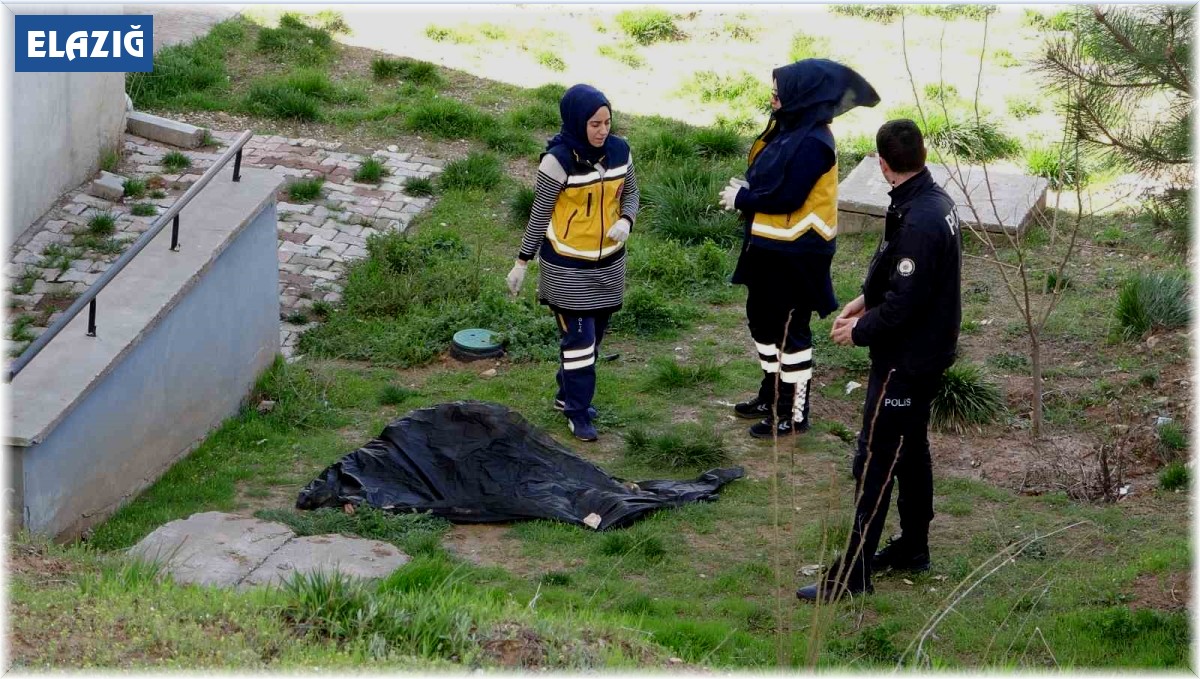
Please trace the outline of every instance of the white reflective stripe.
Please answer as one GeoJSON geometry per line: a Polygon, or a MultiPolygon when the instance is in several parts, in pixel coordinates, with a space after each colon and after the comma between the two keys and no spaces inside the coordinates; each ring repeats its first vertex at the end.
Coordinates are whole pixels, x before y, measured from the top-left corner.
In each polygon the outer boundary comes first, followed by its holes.
{"type": "Polygon", "coordinates": [[[812,359],[812,349],[810,348],[794,353],[788,353],[786,352],[782,354],[782,362],[786,365],[795,365],[812,359]]]}
{"type": "Polygon", "coordinates": [[[555,250],[561,254],[570,255],[592,259],[604,258],[615,252],[625,245],[619,242],[612,246],[607,247],[600,250],[578,250],[567,245],[558,240],[552,224],[547,226],[546,236],[553,246],[555,250]]]}
{"type": "Polygon", "coordinates": [[[584,349],[566,350],[562,351],[562,357],[565,359],[576,359],[591,355],[594,351],[595,346],[594,344],[584,349]]]}
{"type": "Polygon", "coordinates": [[[583,368],[595,364],[595,357],[591,356],[586,359],[572,362],[563,362],[563,370],[573,370],[583,368]]]}
{"type": "Polygon", "coordinates": [[[811,369],[807,369],[805,370],[790,372],[781,372],[780,377],[781,381],[786,383],[797,384],[802,383],[811,379],[812,373],[811,369]]]}
{"type": "MultiPolygon", "coordinates": [[[[567,182],[568,185],[578,185],[598,181],[601,177],[601,173],[597,171],[582,175],[573,175],[568,177],[567,182]]],[[[604,179],[611,179],[625,175],[628,169],[628,164],[606,169],[603,175],[604,179]]]]}
{"type": "Polygon", "coordinates": [[[763,344],[756,342],[755,343],[758,353],[765,356],[775,356],[778,354],[778,350],[776,346],[763,344]]]}
{"type": "Polygon", "coordinates": [[[837,225],[829,225],[814,212],[810,212],[806,217],[791,227],[785,229],[771,226],[757,222],[752,223],[752,234],[783,240],[792,240],[811,228],[817,231],[828,241],[837,235],[837,225]]]}
{"type": "Polygon", "coordinates": [[[760,359],[760,364],[763,370],[769,373],[775,373],[779,372],[780,368],[780,364],[777,362],[772,362],[764,361],[760,359]]]}

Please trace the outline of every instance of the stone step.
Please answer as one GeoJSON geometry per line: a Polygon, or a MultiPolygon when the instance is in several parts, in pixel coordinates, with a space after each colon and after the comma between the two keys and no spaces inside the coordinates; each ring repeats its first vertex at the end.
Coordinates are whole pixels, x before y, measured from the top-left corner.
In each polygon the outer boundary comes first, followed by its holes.
{"type": "Polygon", "coordinates": [[[129,113],[127,120],[127,132],[144,138],[188,149],[199,147],[203,140],[204,132],[202,128],[137,111],[129,113]]]}
{"type": "Polygon", "coordinates": [[[88,194],[95,197],[110,201],[120,201],[124,195],[124,177],[105,171],[101,171],[101,176],[90,184],[87,190],[88,194]]]}
{"type": "Polygon", "coordinates": [[[279,585],[297,574],[328,573],[336,571],[352,577],[367,579],[384,577],[409,561],[410,557],[389,543],[337,535],[298,537],[287,525],[219,512],[204,512],[165,524],[147,536],[129,551],[130,555],[161,564],[169,575],[179,583],[243,588],[260,585],[279,585]]]}
{"type": "MultiPolygon", "coordinates": [[[[983,167],[964,165],[955,168],[929,162],[928,166],[935,181],[944,188],[955,201],[960,219],[964,224],[977,224],[987,231],[1021,233],[1028,226],[1036,210],[1044,208],[1048,184],[1046,179],[989,167],[985,176],[983,167]],[[966,194],[959,186],[966,186],[966,194]]],[[[838,186],[838,233],[882,232],[885,213],[890,202],[888,194],[891,188],[883,178],[875,155],[867,155],[838,186]]]]}

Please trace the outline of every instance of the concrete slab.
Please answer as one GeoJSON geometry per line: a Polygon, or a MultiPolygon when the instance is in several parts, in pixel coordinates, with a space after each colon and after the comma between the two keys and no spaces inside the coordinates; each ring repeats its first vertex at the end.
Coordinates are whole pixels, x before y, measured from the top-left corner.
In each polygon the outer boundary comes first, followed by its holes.
{"type": "MultiPolygon", "coordinates": [[[[988,168],[985,176],[984,168],[976,166],[946,166],[930,163],[929,168],[934,178],[955,200],[961,221],[979,225],[987,231],[1021,233],[1032,219],[1035,210],[1044,208],[1048,181],[1042,178],[988,168]],[[966,193],[959,185],[966,186],[966,193]]],[[[864,231],[882,231],[883,219],[890,201],[888,194],[890,187],[884,180],[879,170],[877,157],[868,154],[839,186],[838,233],[854,233],[864,231]]]]}
{"type": "Polygon", "coordinates": [[[385,577],[409,561],[410,557],[389,543],[337,535],[296,537],[283,545],[247,576],[241,586],[280,584],[297,573],[338,572],[354,577],[369,579],[385,577]]]}
{"type": "Polygon", "coordinates": [[[134,111],[128,114],[126,128],[128,132],[148,139],[183,148],[195,148],[200,146],[203,140],[203,129],[195,126],[141,112],[134,111]]]}
{"type": "Polygon", "coordinates": [[[105,171],[101,171],[101,176],[90,184],[87,190],[89,195],[109,201],[120,201],[124,195],[124,177],[105,171]]]}
{"type": "Polygon", "coordinates": [[[147,536],[129,551],[130,555],[164,564],[167,571],[177,582],[188,584],[214,585],[224,587],[236,586],[295,535],[286,525],[218,512],[205,512],[165,524],[147,536]]]}

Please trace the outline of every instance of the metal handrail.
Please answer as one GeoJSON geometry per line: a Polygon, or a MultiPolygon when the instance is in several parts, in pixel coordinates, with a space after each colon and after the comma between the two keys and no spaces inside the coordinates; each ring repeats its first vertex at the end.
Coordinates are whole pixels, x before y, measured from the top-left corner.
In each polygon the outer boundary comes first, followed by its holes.
{"type": "Polygon", "coordinates": [[[234,162],[233,181],[239,182],[243,147],[253,136],[251,130],[245,130],[203,175],[134,242],[82,295],[63,312],[62,316],[28,346],[11,366],[7,378],[9,382],[56,336],[78,315],[85,305],[89,306],[88,336],[96,336],[96,297],[105,286],[109,284],[124,267],[159,234],[169,221],[173,224],[171,251],[179,251],[179,213],[216,175],[232,158],[234,162]]]}

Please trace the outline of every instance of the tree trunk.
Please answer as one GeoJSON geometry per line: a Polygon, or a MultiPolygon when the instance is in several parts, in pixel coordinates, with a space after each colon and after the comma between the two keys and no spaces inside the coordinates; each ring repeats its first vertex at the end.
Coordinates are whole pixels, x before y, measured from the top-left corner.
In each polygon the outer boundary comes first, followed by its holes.
{"type": "Polygon", "coordinates": [[[1031,334],[1030,354],[1032,367],[1031,374],[1033,382],[1032,387],[1032,434],[1035,439],[1040,439],[1042,434],[1043,416],[1043,386],[1039,339],[1036,332],[1031,334]]]}

